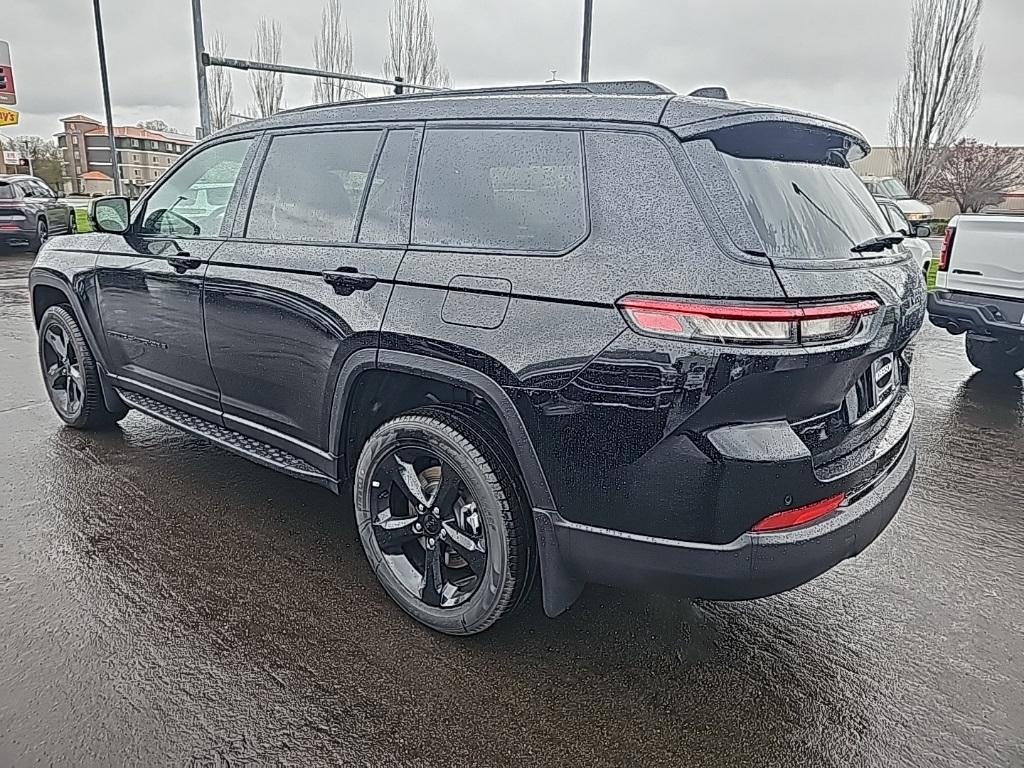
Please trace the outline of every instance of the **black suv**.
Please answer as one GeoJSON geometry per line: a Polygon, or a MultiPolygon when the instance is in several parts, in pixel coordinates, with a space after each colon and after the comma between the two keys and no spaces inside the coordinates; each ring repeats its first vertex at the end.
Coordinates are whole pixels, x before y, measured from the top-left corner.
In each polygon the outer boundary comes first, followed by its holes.
{"type": "Polygon", "coordinates": [[[57,194],[40,179],[27,175],[0,175],[0,246],[17,247],[27,247],[37,251],[51,235],[73,233],[77,230],[74,209],[59,201],[57,194]]]}
{"type": "Polygon", "coordinates": [[[29,277],[42,367],[54,406],[65,423],[81,429],[110,425],[133,408],[292,476],[352,495],[362,546],[381,584],[405,611],[435,630],[455,634],[479,633],[522,602],[539,578],[545,610],[555,616],[571,605],[587,581],[715,599],[751,599],[796,587],[867,547],[891,521],[908,490],[914,469],[906,347],[923,322],[922,276],[848,163],[868,150],[864,138],[848,127],[807,115],[719,98],[682,97],[650,83],[601,83],[400,96],[295,110],[226,130],[195,147],[130,210],[124,198],[102,198],[92,208],[96,232],[48,244],[29,277]],[[215,206],[197,190],[230,189],[215,206]]]}

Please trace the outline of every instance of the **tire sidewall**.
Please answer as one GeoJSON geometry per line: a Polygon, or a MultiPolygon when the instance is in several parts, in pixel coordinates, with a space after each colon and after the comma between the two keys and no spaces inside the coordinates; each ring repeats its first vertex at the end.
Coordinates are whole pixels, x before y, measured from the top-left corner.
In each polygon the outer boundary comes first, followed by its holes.
{"type": "Polygon", "coordinates": [[[32,242],[33,250],[38,252],[43,246],[48,238],[49,230],[46,220],[44,218],[40,218],[37,222],[35,235],[32,242]]]}
{"type": "Polygon", "coordinates": [[[38,355],[47,393],[52,405],[59,418],[71,427],[80,428],[86,425],[88,418],[87,402],[89,393],[84,388],[89,387],[89,377],[86,373],[85,367],[89,359],[88,350],[84,350],[79,342],[79,334],[77,326],[73,326],[73,319],[69,321],[67,311],[58,306],[46,309],[40,321],[38,339],[38,355]],[[52,389],[46,381],[46,370],[44,350],[46,344],[45,332],[48,327],[56,324],[62,328],[68,344],[73,346],[76,357],[82,368],[82,379],[83,393],[82,404],[74,418],[69,418],[55,399],[52,389]]]}
{"type": "Polygon", "coordinates": [[[469,634],[493,624],[495,614],[507,605],[512,579],[509,552],[510,548],[504,510],[512,501],[506,497],[503,501],[494,484],[486,478],[470,455],[450,440],[438,423],[410,418],[400,417],[379,428],[365,444],[356,467],[353,496],[357,525],[363,549],[382,586],[401,608],[421,623],[446,634],[469,634]],[[487,550],[487,571],[471,598],[462,605],[451,608],[435,608],[424,604],[395,578],[378,547],[373,534],[370,505],[372,471],[379,458],[404,445],[427,443],[437,457],[454,466],[481,513],[487,550]]]}

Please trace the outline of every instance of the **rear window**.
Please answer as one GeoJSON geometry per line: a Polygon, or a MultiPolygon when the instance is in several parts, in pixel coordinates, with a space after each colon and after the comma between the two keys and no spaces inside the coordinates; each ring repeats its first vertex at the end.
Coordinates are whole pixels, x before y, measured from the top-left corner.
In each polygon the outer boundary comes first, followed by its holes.
{"type": "MultiPolygon", "coordinates": [[[[849,259],[853,245],[892,231],[881,210],[857,175],[848,165],[849,138],[821,129],[789,124],[755,123],[719,131],[709,136],[739,193],[740,199],[767,256],[779,259],[849,259]]],[[[719,187],[717,194],[728,194],[719,187]]]]}
{"type": "Polygon", "coordinates": [[[17,198],[13,185],[6,183],[0,183],[0,200],[12,200],[17,198]]]}

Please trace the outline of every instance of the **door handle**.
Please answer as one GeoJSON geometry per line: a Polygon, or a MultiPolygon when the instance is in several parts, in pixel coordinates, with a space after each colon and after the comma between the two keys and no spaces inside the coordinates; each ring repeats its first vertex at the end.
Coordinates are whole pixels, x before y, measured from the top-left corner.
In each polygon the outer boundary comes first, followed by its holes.
{"type": "Polygon", "coordinates": [[[323,278],[326,283],[332,286],[336,294],[349,297],[353,292],[371,290],[377,283],[379,279],[375,276],[358,272],[355,267],[341,267],[336,270],[322,272],[323,278]]]}
{"type": "Polygon", "coordinates": [[[187,271],[198,268],[201,264],[201,259],[191,257],[187,252],[182,252],[175,256],[167,258],[167,262],[171,265],[178,274],[183,274],[187,271]]]}

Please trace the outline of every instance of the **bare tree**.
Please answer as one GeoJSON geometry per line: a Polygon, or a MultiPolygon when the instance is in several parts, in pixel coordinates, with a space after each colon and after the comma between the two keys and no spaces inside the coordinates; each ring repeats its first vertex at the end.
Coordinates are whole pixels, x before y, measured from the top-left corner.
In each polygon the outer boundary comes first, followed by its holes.
{"type": "MultiPolygon", "coordinates": [[[[249,78],[255,101],[251,108],[260,117],[267,117],[281,110],[283,102],[283,82],[281,73],[258,70],[250,70],[249,78]]],[[[254,44],[251,50],[251,57],[258,61],[276,64],[280,63],[282,50],[280,25],[278,21],[261,17],[257,25],[254,44]]]]}
{"type": "Polygon", "coordinates": [[[976,39],[983,0],[914,0],[912,7],[912,24],[907,56],[907,69],[899,86],[889,121],[889,137],[893,148],[896,173],[914,196],[921,194],[942,163],[945,150],[960,136],[974,112],[978,102],[984,51],[976,39]]]}
{"type": "MultiPolygon", "coordinates": [[[[340,0],[328,0],[322,9],[320,32],[313,45],[314,66],[318,69],[343,73],[351,73],[353,64],[353,50],[351,34],[347,23],[344,19],[340,0]]],[[[355,83],[351,84],[337,79],[317,77],[314,82],[313,95],[313,103],[333,103],[352,98],[361,98],[364,94],[361,88],[355,83]]]]}
{"type": "Polygon", "coordinates": [[[1024,185],[1024,149],[982,144],[971,138],[966,138],[959,141],[949,149],[943,164],[934,177],[929,187],[930,196],[937,199],[951,198],[956,202],[961,212],[968,213],[977,212],[989,205],[996,205],[1002,202],[1006,193],[1017,187],[1024,185]]]}
{"type": "Polygon", "coordinates": [[[137,123],[137,127],[160,132],[179,133],[177,129],[168,125],[163,119],[153,119],[151,120],[141,121],[137,123]]]}
{"type": "Polygon", "coordinates": [[[400,76],[407,81],[425,85],[450,87],[450,76],[447,69],[439,63],[438,53],[433,34],[433,26],[426,0],[395,0],[389,15],[389,54],[383,64],[384,76],[390,79],[400,76]]]}
{"type": "MultiPolygon", "coordinates": [[[[233,93],[233,83],[229,71],[223,67],[215,66],[208,69],[208,87],[211,123],[211,129],[215,132],[229,126],[232,122],[231,116],[234,104],[233,93]]],[[[213,56],[224,57],[226,46],[223,34],[217,31],[207,47],[213,56]]]]}

